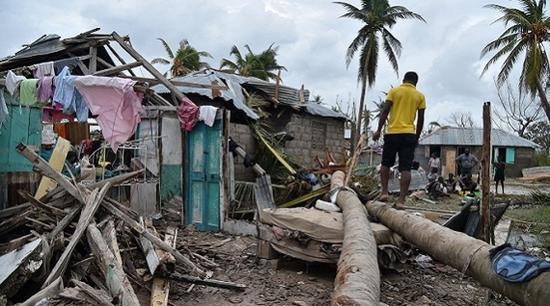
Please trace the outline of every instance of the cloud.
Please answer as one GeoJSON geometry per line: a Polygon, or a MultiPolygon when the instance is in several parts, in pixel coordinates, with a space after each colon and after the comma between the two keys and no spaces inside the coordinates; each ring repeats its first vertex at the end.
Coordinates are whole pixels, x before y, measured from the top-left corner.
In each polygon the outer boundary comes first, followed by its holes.
{"type": "MultiPolygon", "coordinates": [[[[18,51],[22,44],[31,42],[43,34],[56,33],[64,37],[83,32],[95,27],[101,27],[103,32],[115,31],[131,37],[133,45],[148,59],[165,55],[164,50],[156,38],[163,37],[175,48],[181,39],[186,38],[198,49],[210,52],[214,58],[209,62],[217,68],[222,58],[227,57],[232,44],[242,48],[247,43],[255,51],[263,50],[273,43],[279,46],[279,62],[289,70],[283,74],[284,84],[297,87],[303,84],[314,93],[322,96],[326,104],[334,104],[337,97],[359,98],[360,90],[356,80],[357,59],[347,69],[344,58],[347,48],[362,24],[357,21],[338,18],[344,10],[330,1],[308,0],[231,0],[227,1],[209,0],[200,1],[192,0],[154,0],[132,1],[128,0],[64,1],[11,1],[4,3],[0,16],[5,30],[0,33],[0,58],[18,51]]],[[[429,107],[427,113],[428,121],[443,120],[454,109],[468,109],[476,119],[481,117],[481,102],[496,99],[493,78],[498,71],[498,66],[492,67],[483,78],[479,76],[486,59],[480,60],[480,51],[486,43],[498,36],[503,29],[503,24],[490,25],[496,17],[495,12],[482,8],[484,3],[477,0],[426,0],[422,1],[394,0],[391,5],[403,5],[425,17],[427,24],[409,20],[401,21],[391,30],[404,46],[400,61],[400,76],[395,74],[385,57],[381,54],[376,85],[368,90],[367,101],[378,100],[389,87],[399,85],[402,74],[409,70],[417,70],[422,78],[418,86],[426,95],[429,107]]],[[[490,2],[511,5],[510,0],[495,0],[490,2]]],[[[359,6],[359,0],[349,1],[359,6]]]]}

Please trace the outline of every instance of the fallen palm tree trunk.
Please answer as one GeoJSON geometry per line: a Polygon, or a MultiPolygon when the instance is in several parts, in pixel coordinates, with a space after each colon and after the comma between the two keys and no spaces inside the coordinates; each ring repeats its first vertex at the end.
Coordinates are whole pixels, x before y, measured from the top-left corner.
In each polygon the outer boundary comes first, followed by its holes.
{"type": "MultiPolygon", "coordinates": [[[[344,238],[335,281],[335,287],[331,304],[334,305],[378,305],[380,293],[380,275],[377,258],[377,248],[373,233],[363,206],[353,191],[345,189],[341,189],[337,196],[337,203],[341,208],[343,212],[344,222],[344,238]]],[[[338,171],[333,174],[331,182],[331,189],[344,188],[345,172],[338,171]]]]}
{"type": "Polygon", "coordinates": [[[550,282],[550,272],[545,272],[527,282],[519,284],[507,282],[497,276],[492,270],[489,252],[493,247],[485,242],[471,237],[463,233],[454,231],[424,218],[402,211],[395,210],[380,202],[372,202],[367,205],[368,213],[377,218],[385,225],[408,241],[430,254],[433,258],[445,264],[449,265],[474,278],[484,286],[488,287],[522,305],[529,305],[538,306],[547,305],[550,300],[550,290],[548,290],[550,282]]]}

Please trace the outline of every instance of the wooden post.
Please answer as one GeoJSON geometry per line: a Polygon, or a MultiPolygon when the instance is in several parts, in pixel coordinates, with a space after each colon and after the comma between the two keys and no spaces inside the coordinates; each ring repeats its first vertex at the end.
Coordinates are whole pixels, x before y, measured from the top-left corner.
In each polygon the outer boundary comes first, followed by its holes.
{"type": "Polygon", "coordinates": [[[281,68],[280,70],[279,68],[278,73],[275,86],[275,91],[274,98],[279,104],[279,93],[280,89],[281,73],[281,68]]]}
{"type": "Polygon", "coordinates": [[[88,68],[89,68],[89,72],[93,74],[94,73],[96,72],[97,68],[97,48],[95,45],[90,47],[90,56],[88,68]]]}
{"type": "Polygon", "coordinates": [[[491,106],[490,102],[485,102],[483,106],[483,142],[481,164],[481,207],[480,211],[481,215],[481,223],[480,238],[486,242],[490,242],[491,223],[490,212],[490,176],[491,154],[491,106]]]}

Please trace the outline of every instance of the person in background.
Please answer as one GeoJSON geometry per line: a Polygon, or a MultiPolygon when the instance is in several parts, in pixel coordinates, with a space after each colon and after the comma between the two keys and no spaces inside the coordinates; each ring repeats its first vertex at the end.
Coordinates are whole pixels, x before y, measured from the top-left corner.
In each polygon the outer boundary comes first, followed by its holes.
{"type": "Polygon", "coordinates": [[[470,153],[470,149],[466,148],[463,154],[459,155],[456,159],[457,164],[458,163],[460,174],[461,177],[467,177],[472,178],[473,168],[479,164],[479,160],[472,154],[470,153]]]}
{"type": "Polygon", "coordinates": [[[388,184],[390,173],[390,169],[395,163],[397,153],[399,156],[399,170],[401,174],[400,185],[400,196],[393,207],[403,210],[411,179],[411,170],[414,157],[414,152],[423,129],[426,104],[425,96],[415,88],[418,81],[418,75],[414,72],[407,72],[404,77],[402,85],[389,91],[382,111],[379,118],[378,130],[373,135],[373,140],[377,141],[380,137],[383,128],[389,115],[387,130],[384,137],[382,163],[380,171],[382,190],[380,201],[387,201],[389,196],[388,188],[388,184]],[[418,113],[418,119],[415,127],[415,120],[418,113]]]}
{"type": "Polygon", "coordinates": [[[435,152],[433,153],[432,153],[430,158],[428,162],[428,166],[430,173],[440,173],[441,162],[440,159],[435,152]]]}
{"type": "Polygon", "coordinates": [[[506,164],[505,164],[503,156],[499,156],[497,161],[494,165],[494,173],[495,189],[495,193],[498,194],[498,188],[499,182],[500,182],[502,189],[502,194],[504,194],[504,190],[505,170],[506,164]]]}

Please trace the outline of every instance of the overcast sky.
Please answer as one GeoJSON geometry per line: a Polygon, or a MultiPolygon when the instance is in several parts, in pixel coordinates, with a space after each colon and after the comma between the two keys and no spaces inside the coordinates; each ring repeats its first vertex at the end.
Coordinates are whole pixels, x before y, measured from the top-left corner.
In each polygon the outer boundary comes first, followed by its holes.
{"type": "MultiPolygon", "coordinates": [[[[10,55],[20,49],[22,44],[29,43],[43,34],[57,33],[63,37],[72,36],[96,27],[101,27],[103,33],[115,32],[130,36],[134,47],[148,59],[166,55],[156,37],[164,37],[175,49],[182,38],[187,38],[192,45],[213,55],[212,66],[218,68],[221,58],[227,57],[232,44],[241,47],[248,43],[255,52],[265,49],[272,43],[279,46],[279,62],[289,70],[282,75],[285,85],[298,87],[302,84],[314,94],[322,95],[326,104],[333,104],[338,96],[344,99],[359,97],[360,89],[356,81],[357,60],[346,69],[344,52],[362,24],[356,21],[337,18],[344,12],[340,6],[324,0],[194,0],[177,1],[143,0],[43,1],[4,1],[0,13],[0,23],[3,29],[0,33],[0,57],[10,55]]],[[[443,122],[454,111],[470,111],[480,125],[483,100],[494,100],[496,90],[492,80],[498,66],[480,79],[480,73],[486,59],[480,59],[480,50],[491,40],[497,37],[505,27],[501,24],[491,24],[498,16],[492,11],[483,7],[486,3],[513,5],[515,0],[392,0],[391,5],[403,5],[424,17],[428,23],[404,20],[393,28],[393,33],[403,44],[399,77],[392,71],[385,57],[381,57],[376,85],[368,91],[367,101],[377,100],[391,86],[397,86],[405,71],[414,70],[420,74],[419,89],[425,93],[428,102],[427,119],[443,122]]],[[[350,0],[354,5],[359,5],[360,0],[350,0]]],[[[162,71],[169,69],[159,65],[162,71]]]]}

